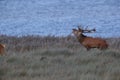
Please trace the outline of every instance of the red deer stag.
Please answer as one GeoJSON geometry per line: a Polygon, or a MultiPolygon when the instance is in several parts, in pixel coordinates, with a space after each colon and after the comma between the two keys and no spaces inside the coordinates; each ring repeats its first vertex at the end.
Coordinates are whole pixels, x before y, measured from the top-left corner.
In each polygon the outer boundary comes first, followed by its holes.
{"type": "Polygon", "coordinates": [[[0,44],[0,55],[6,54],[5,53],[5,45],[4,44],[0,44]]]}
{"type": "Polygon", "coordinates": [[[82,33],[91,33],[97,31],[94,29],[88,30],[86,29],[84,30],[79,27],[78,26],[78,31],[77,29],[73,29],[73,32],[72,32],[77,38],[80,43],[88,50],[90,50],[92,48],[97,48],[102,50],[103,49],[109,48],[108,47],[108,45],[105,40],[104,40],[100,38],[95,38],[87,36],[86,36],[82,33]]]}

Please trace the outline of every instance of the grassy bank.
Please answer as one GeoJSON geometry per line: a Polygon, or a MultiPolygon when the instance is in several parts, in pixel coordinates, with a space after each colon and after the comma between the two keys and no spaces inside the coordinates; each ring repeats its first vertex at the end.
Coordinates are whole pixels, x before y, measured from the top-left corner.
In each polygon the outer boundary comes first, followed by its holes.
{"type": "Polygon", "coordinates": [[[44,37],[38,36],[30,36],[18,37],[14,37],[2,35],[1,37],[0,35],[0,42],[6,44],[6,55],[4,56],[0,56],[0,80],[120,80],[120,54],[120,38],[108,38],[106,39],[109,44],[109,49],[105,50],[106,51],[101,51],[97,49],[93,49],[89,51],[86,51],[86,49],[80,45],[78,41],[73,37],[70,36],[66,37],[60,37],[48,36],[44,37]]]}
{"type": "MultiPolygon", "coordinates": [[[[47,36],[44,37],[40,36],[27,36],[19,37],[11,36],[1,35],[0,38],[0,43],[6,44],[7,48],[6,46],[6,50],[9,52],[9,51],[20,52],[29,51],[41,48],[64,48],[77,49],[82,48],[84,47],[80,45],[80,44],[75,37],[71,36],[63,37],[47,36]]],[[[107,43],[109,44],[109,48],[114,49],[118,49],[119,51],[120,47],[120,38],[106,38],[107,43]]]]}

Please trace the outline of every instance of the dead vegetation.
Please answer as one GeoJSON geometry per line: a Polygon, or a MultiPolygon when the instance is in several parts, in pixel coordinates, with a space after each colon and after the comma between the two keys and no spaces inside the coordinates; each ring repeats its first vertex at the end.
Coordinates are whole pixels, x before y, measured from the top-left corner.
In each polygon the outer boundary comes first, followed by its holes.
{"type": "Polygon", "coordinates": [[[0,37],[0,42],[6,44],[7,48],[6,49],[7,55],[1,56],[0,57],[0,80],[120,80],[120,68],[119,70],[120,64],[119,65],[120,59],[120,38],[108,38],[106,39],[109,44],[109,49],[103,51],[95,49],[91,49],[90,51],[86,51],[86,49],[82,46],[79,43],[76,39],[76,38],[71,36],[63,37],[48,36],[44,37],[38,36],[28,36],[18,37],[2,35],[0,37]]]}

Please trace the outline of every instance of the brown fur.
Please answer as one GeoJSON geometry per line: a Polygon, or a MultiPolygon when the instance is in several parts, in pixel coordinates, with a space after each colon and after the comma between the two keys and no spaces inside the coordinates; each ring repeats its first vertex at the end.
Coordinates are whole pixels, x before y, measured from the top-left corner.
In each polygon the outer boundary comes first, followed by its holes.
{"type": "Polygon", "coordinates": [[[0,44],[0,55],[6,54],[5,53],[5,45],[4,44],[0,44]]]}
{"type": "Polygon", "coordinates": [[[73,29],[73,33],[77,38],[80,43],[88,50],[90,50],[92,48],[97,48],[102,50],[103,49],[109,48],[108,47],[108,45],[106,41],[100,38],[96,38],[90,37],[83,35],[83,30],[80,29],[76,30],[78,29],[73,29]]]}

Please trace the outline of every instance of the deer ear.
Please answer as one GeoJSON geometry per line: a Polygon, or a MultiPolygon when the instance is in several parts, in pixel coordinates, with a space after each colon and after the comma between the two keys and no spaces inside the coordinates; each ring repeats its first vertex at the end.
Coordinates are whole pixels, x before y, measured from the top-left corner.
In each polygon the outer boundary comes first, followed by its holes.
{"type": "Polygon", "coordinates": [[[78,28],[79,31],[82,31],[80,30],[82,29],[78,28]]]}
{"type": "Polygon", "coordinates": [[[78,25],[78,30],[81,30],[79,26],[78,25]]]}

